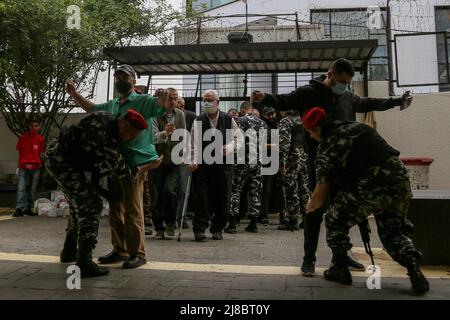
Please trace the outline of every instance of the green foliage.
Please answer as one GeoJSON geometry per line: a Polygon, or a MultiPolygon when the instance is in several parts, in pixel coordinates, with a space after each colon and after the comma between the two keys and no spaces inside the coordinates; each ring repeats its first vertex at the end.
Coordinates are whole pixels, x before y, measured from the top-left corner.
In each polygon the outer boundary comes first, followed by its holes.
{"type": "Polygon", "coordinates": [[[88,94],[93,92],[95,82],[99,71],[106,68],[102,51],[103,47],[130,45],[151,37],[165,44],[172,38],[165,30],[188,19],[162,0],[146,1],[140,0],[1,0],[0,7],[0,111],[10,129],[17,135],[25,130],[27,117],[40,115],[43,135],[47,138],[53,127],[61,127],[65,119],[65,115],[73,106],[64,90],[65,79],[74,79],[79,86],[78,90],[88,94]],[[71,5],[77,5],[80,9],[80,29],[69,29],[66,24],[71,13],[66,10],[71,5]]]}

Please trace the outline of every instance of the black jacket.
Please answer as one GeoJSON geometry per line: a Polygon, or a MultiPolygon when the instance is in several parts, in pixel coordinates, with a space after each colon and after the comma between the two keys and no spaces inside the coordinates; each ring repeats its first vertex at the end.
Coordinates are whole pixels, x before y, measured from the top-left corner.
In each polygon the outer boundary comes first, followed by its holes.
{"type": "MultiPolygon", "coordinates": [[[[323,82],[327,76],[323,75],[319,77],[311,80],[308,85],[303,86],[288,94],[277,94],[273,95],[267,94],[261,102],[261,106],[270,106],[281,111],[294,110],[298,110],[302,116],[305,111],[318,106],[324,108],[332,120],[351,121],[356,121],[356,113],[365,113],[373,111],[383,111],[401,105],[403,98],[378,98],[360,97],[348,92],[340,96],[335,95],[323,82]]],[[[314,155],[318,144],[308,136],[310,135],[305,133],[305,140],[304,149],[310,155],[314,155]]]]}

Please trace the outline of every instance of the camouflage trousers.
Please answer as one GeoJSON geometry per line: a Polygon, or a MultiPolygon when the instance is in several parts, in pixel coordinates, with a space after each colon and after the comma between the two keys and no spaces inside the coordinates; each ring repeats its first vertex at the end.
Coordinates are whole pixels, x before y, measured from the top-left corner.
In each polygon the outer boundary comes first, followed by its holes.
{"type": "Polygon", "coordinates": [[[306,154],[304,153],[302,148],[295,148],[288,157],[286,168],[286,173],[282,179],[282,185],[284,190],[285,204],[284,211],[285,217],[290,221],[298,220],[300,213],[303,217],[305,213],[305,207],[309,197],[307,185],[308,182],[306,168],[306,154]]]}
{"type": "Polygon", "coordinates": [[[230,212],[229,214],[236,217],[239,217],[240,197],[242,190],[246,182],[249,181],[249,185],[248,190],[249,194],[248,209],[248,215],[255,218],[259,215],[261,206],[261,201],[262,183],[263,179],[261,173],[261,165],[255,165],[253,166],[245,164],[243,165],[236,165],[234,168],[231,201],[230,212]]]}
{"type": "Polygon", "coordinates": [[[70,217],[67,231],[74,234],[78,234],[78,244],[83,247],[87,248],[86,253],[95,248],[99,224],[99,220],[103,206],[103,202],[98,192],[86,175],[84,171],[74,168],[74,166],[64,161],[62,156],[58,151],[58,144],[56,140],[50,143],[44,156],[44,163],[49,173],[56,181],[60,189],[64,194],[70,206],[70,217]]]}
{"type": "Polygon", "coordinates": [[[414,246],[411,236],[413,225],[406,218],[412,193],[406,170],[398,159],[394,158],[388,161],[395,170],[378,168],[371,168],[364,178],[359,179],[356,189],[352,191],[340,191],[333,200],[325,216],[325,220],[327,232],[327,242],[334,254],[341,254],[351,248],[348,234],[351,227],[359,223],[372,214],[375,218],[380,239],[385,249],[392,258],[403,266],[413,258],[417,258],[421,256],[420,252],[414,246]]]}

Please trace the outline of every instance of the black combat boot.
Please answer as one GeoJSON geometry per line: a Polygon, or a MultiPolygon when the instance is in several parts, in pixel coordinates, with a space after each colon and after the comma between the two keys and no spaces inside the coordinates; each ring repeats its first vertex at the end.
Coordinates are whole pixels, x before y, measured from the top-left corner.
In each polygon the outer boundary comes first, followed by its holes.
{"type": "Polygon", "coordinates": [[[408,275],[410,279],[411,285],[412,283],[412,288],[416,293],[421,294],[426,293],[429,289],[429,284],[427,280],[423,274],[416,259],[413,259],[412,261],[405,265],[408,271],[408,275]]]}
{"type": "Polygon", "coordinates": [[[79,249],[78,256],[76,264],[80,269],[82,278],[94,277],[103,276],[109,274],[109,268],[98,265],[92,261],[92,252],[95,246],[96,240],[79,240],[79,249]]]}
{"type": "Polygon", "coordinates": [[[77,260],[78,251],[77,246],[77,230],[71,229],[66,229],[66,237],[64,242],[64,246],[60,254],[60,262],[65,263],[76,262],[77,260]]]}
{"type": "Polygon", "coordinates": [[[256,217],[251,217],[250,223],[248,225],[245,229],[245,231],[250,232],[257,233],[258,231],[256,221],[256,217]]]}
{"type": "Polygon", "coordinates": [[[237,226],[236,217],[234,215],[230,215],[229,218],[228,226],[225,228],[224,232],[233,234],[236,233],[237,233],[237,226]]]}
{"type": "Polygon", "coordinates": [[[288,221],[286,221],[278,227],[278,230],[282,230],[293,231],[291,232],[297,231],[300,229],[299,226],[298,219],[292,219],[288,221]]]}
{"type": "Polygon", "coordinates": [[[327,280],[337,282],[346,285],[352,285],[352,277],[348,267],[347,260],[347,255],[345,251],[341,253],[335,253],[330,268],[324,272],[324,278],[327,280]]]}

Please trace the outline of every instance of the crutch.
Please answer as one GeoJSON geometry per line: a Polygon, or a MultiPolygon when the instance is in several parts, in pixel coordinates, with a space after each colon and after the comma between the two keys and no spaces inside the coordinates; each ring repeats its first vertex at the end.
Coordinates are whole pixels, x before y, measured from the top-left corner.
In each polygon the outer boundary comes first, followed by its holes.
{"type": "Polygon", "coordinates": [[[184,200],[182,213],[181,222],[179,226],[179,233],[177,241],[181,241],[181,236],[182,228],[184,220],[185,215],[187,210],[188,201],[190,193],[190,189],[191,181],[192,174],[190,172],[187,183],[186,192],[184,200]]]}

